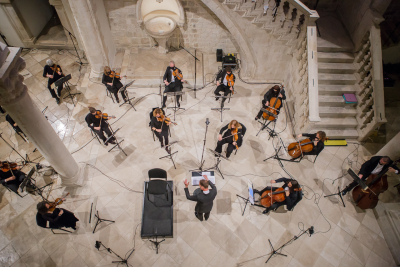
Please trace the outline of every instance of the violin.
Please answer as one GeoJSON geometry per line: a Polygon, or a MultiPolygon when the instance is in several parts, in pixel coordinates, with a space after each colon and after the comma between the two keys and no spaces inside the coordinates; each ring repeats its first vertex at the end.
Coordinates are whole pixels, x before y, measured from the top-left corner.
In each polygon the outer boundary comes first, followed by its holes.
{"type": "Polygon", "coordinates": [[[97,111],[95,117],[95,118],[100,119],[108,120],[109,119],[116,118],[115,116],[109,115],[106,113],[102,113],[101,111],[97,111]]]}
{"type": "Polygon", "coordinates": [[[378,202],[380,193],[385,192],[388,188],[388,184],[386,172],[393,166],[400,162],[400,158],[395,161],[388,167],[384,171],[379,174],[372,174],[367,178],[366,183],[369,189],[363,190],[358,184],[353,190],[352,195],[356,205],[362,209],[372,209],[376,207],[378,202]]]}
{"type": "Polygon", "coordinates": [[[49,210],[49,211],[53,211],[52,212],[56,209],[57,206],[62,204],[63,203],[63,199],[69,195],[69,193],[68,193],[62,198],[57,198],[54,202],[50,202],[49,205],[50,205],[49,210]]]}
{"type": "Polygon", "coordinates": [[[14,171],[18,170],[18,164],[13,162],[3,162],[2,165],[1,169],[3,172],[14,171]]]}
{"type": "Polygon", "coordinates": [[[178,80],[182,80],[183,78],[183,74],[179,72],[178,68],[174,68],[176,69],[172,72],[172,75],[176,77],[178,80]]]}
{"type": "Polygon", "coordinates": [[[171,119],[163,115],[159,115],[161,116],[156,119],[161,122],[171,123],[175,125],[177,125],[177,123],[172,121],[171,120],[171,119]]]}
{"type": "Polygon", "coordinates": [[[55,72],[61,72],[60,66],[59,68],[55,63],[52,67],[50,67],[53,71],[53,76],[55,72]]]}
{"type": "Polygon", "coordinates": [[[120,79],[121,78],[120,73],[116,73],[115,71],[111,70],[108,76],[112,78],[115,78],[120,79]]]}
{"type": "MultiPolygon", "coordinates": [[[[267,190],[262,194],[260,202],[262,206],[267,207],[269,207],[276,202],[282,202],[286,199],[285,190],[283,187],[276,189],[271,195],[271,191],[273,190],[267,190]]],[[[295,188],[294,191],[300,191],[303,189],[299,188],[295,188]]]]}
{"type": "Polygon", "coordinates": [[[313,141],[312,141],[309,139],[305,139],[300,142],[294,142],[290,144],[289,145],[287,149],[288,153],[292,158],[296,158],[301,156],[303,153],[307,152],[311,152],[314,147],[313,141]]]}
{"type": "MultiPolygon", "coordinates": [[[[237,142],[238,140],[238,128],[235,128],[231,130],[231,135],[232,133],[233,137],[234,142],[237,142]]],[[[236,150],[240,149],[239,148],[237,144],[236,145],[236,150]]]]}

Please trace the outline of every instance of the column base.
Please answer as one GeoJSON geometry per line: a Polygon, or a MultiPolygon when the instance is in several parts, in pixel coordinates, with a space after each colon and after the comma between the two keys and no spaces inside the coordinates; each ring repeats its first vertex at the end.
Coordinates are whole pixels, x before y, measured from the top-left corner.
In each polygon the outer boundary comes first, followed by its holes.
{"type": "Polygon", "coordinates": [[[62,181],[62,186],[74,187],[78,187],[82,186],[86,178],[88,178],[88,174],[86,170],[88,165],[81,163],[78,164],[79,168],[77,174],[73,177],[65,177],[60,174],[60,177],[62,181]]]}

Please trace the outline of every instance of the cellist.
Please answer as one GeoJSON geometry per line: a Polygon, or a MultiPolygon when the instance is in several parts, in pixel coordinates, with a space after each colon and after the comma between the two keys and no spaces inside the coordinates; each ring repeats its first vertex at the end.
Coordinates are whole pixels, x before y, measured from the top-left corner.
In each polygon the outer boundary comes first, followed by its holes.
{"type": "Polygon", "coordinates": [[[313,147],[312,151],[308,152],[303,152],[303,155],[318,155],[324,148],[324,141],[327,140],[326,133],[323,131],[319,131],[315,134],[310,134],[306,133],[300,134],[297,135],[297,139],[298,139],[304,136],[309,138],[313,143],[312,142],[313,147]]]}
{"type": "MultiPolygon", "coordinates": [[[[297,181],[293,179],[283,178],[284,177],[275,180],[271,180],[271,184],[283,182],[285,184],[281,187],[285,189],[285,200],[281,202],[276,202],[271,205],[271,206],[266,208],[263,212],[263,214],[267,214],[270,210],[274,210],[283,205],[287,205],[287,209],[290,210],[293,208],[301,193],[300,191],[296,191],[294,190],[299,188],[299,185],[297,181]]],[[[263,190],[259,191],[255,189],[253,191],[261,196],[266,191],[274,191],[279,188],[277,187],[272,187],[267,186],[263,190]]]]}
{"type": "Polygon", "coordinates": [[[222,153],[222,147],[224,144],[228,144],[227,150],[226,152],[226,156],[228,159],[233,151],[233,150],[237,149],[242,145],[243,139],[244,134],[245,136],[246,129],[244,125],[233,119],[230,123],[223,127],[221,129],[219,133],[218,138],[217,146],[215,150],[216,152],[221,153],[222,153]]]}
{"type": "MultiPolygon", "coordinates": [[[[394,162],[387,156],[374,156],[369,160],[363,163],[360,170],[358,175],[361,180],[366,181],[368,177],[372,174],[374,174],[378,175],[378,174],[387,172],[387,171],[398,174],[400,173],[399,168],[394,165],[392,166],[394,167],[388,167],[394,162]]],[[[342,192],[342,195],[348,194],[346,193],[350,191],[358,184],[354,181],[348,185],[342,192]]]]}
{"type": "MultiPolygon", "coordinates": [[[[283,100],[285,100],[286,99],[285,90],[278,85],[276,85],[269,89],[264,96],[264,98],[262,101],[262,106],[264,109],[269,106],[271,98],[276,97],[276,98],[280,98],[283,100]]],[[[261,109],[255,118],[256,121],[262,117],[263,112],[261,109]]]]}

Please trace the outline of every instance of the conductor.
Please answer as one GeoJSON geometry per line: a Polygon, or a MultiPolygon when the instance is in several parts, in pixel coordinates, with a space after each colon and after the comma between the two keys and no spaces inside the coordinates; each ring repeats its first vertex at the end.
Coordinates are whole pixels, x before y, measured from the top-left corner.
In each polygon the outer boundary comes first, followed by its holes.
{"type": "Polygon", "coordinates": [[[203,214],[204,212],[204,217],[207,222],[210,215],[213,205],[213,201],[217,194],[217,189],[213,183],[208,179],[207,175],[203,175],[204,179],[199,182],[199,187],[194,192],[192,196],[190,195],[188,187],[189,183],[186,178],[184,182],[185,186],[185,193],[188,200],[197,201],[195,208],[195,216],[201,221],[203,221],[203,214]],[[210,185],[212,190],[208,190],[210,185]]]}

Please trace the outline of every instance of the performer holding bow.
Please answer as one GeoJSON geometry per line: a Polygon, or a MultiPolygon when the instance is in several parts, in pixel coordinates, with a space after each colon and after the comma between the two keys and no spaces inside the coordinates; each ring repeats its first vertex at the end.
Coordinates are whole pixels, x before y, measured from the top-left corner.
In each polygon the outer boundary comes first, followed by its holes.
{"type": "MultiPolygon", "coordinates": [[[[102,83],[106,85],[107,89],[110,93],[113,93],[117,102],[118,103],[119,103],[119,99],[118,94],[119,89],[123,87],[123,85],[120,80],[121,78],[119,74],[112,71],[110,67],[105,65],[102,79],[102,83]]],[[[125,102],[129,99],[128,98],[125,92],[126,91],[120,91],[121,95],[125,102]]]]}
{"type": "Polygon", "coordinates": [[[91,128],[103,141],[106,146],[108,146],[108,142],[113,143],[111,144],[116,144],[115,139],[115,137],[113,137],[107,142],[106,143],[107,139],[104,134],[105,132],[109,138],[112,134],[112,133],[109,127],[107,120],[113,118],[111,117],[103,116],[102,112],[92,107],[89,107],[89,109],[90,113],[86,116],[85,120],[87,123],[89,128],[91,128]]]}
{"type": "MultiPolygon", "coordinates": [[[[182,73],[180,69],[176,67],[174,61],[170,61],[169,65],[167,68],[163,77],[163,80],[165,84],[165,88],[164,93],[165,94],[168,92],[173,92],[182,91],[183,86],[181,82],[186,82],[184,81],[182,73]]],[[[163,100],[162,108],[166,108],[167,95],[164,95],[163,100]]],[[[179,98],[180,100],[180,95],[176,95],[177,106],[180,107],[179,98]]]]}
{"type": "Polygon", "coordinates": [[[221,129],[219,133],[218,138],[217,146],[215,150],[216,152],[221,153],[222,153],[222,147],[224,144],[228,144],[227,150],[226,153],[226,157],[229,158],[234,149],[239,149],[239,147],[241,147],[243,141],[243,137],[246,131],[246,129],[244,125],[235,120],[232,120],[231,122],[222,128],[221,129]],[[224,134],[222,133],[225,132],[224,134]]]}
{"type": "MultiPolygon", "coordinates": [[[[220,92],[223,92],[225,97],[226,96],[232,91],[233,93],[233,88],[235,81],[235,75],[233,74],[230,66],[227,66],[224,70],[219,73],[216,78],[217,86],[216,90],[214,92],[217,101],[219,100],[220,92]]],[[[225,100],[226,102],[226,98],[222,98],[222,108],[224,105],[225,100]]]]}
{"type": "Polygon", "coordinates": [[[168,136],[169,130],[169,126],[171,123],[168,118],[164,115],[162,109],[158,108],[153,111],[153,116],[151,120],[151,129],[152,129],[159,140],[161,144],[161,148],[163,148],[165,144],[167,148],[165,148],[168,153],[170,153],[169,146],[168,148],[169,141],[168,136]]]}
{"type": "Polygon", "coordinates": [[[20,185],[26,177],[26,175],[24,172],[20,171],[20,165],[19,167],[16,163],[4,161],[0,163],[0,181],[3,185],[7,187],[16,193],[18,193],[18,189],[20,185]]]}
{"type": "Polygon", "coordinates": [[[45,67],[44,65],[43,77],[48,78],[48,83],[47,87],[50,92],[52,96],[52,97],[56,99],[57,104],[60,104],[60,98],[63,87],[63,84],[60,84],[57,89],[57,93],[56,95],[55,88],[51,85],[59,79],[63,77],[64,77],[64,75],[60,66],[61,65],[53,64],[53,60],[49,59],[47,59],[45,67]]]}
{"type": "MultiPolygon", "coordinates": [[[[287,99],[286,98],[285,91],[284,89],[277,85],[275,85],[269,90],[267,92],[264,96],[264,98],[262,101],[262,106],[264,109],[270,106],[270,102],[271,98],[275,97],[276,98],[280,98],[283,100],[287,99]]],[[[263,114],[263,112],[261,109],[255,118],[255,120],[256,120],[260,119],[263,114]]]]}

